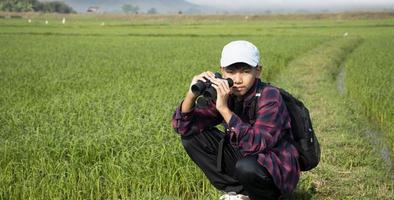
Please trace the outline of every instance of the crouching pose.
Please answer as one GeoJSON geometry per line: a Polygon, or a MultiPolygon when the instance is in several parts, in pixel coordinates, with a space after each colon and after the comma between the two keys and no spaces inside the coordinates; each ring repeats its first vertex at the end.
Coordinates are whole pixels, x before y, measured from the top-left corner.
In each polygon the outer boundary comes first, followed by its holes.
{"type": "Polygon", "coordinates": [[[181,136],[182,143],[188,155],[205,174],[213,186],[224,193],[219,199],[250,199],[254,200],[277,199],[289,199],[299,179],[300,171],[297,149],[293,146],[289,114],[278,89],[263,83],[259,78],[262,68],[259,63],[260,55],[256,46],[246,41],[232,41],[223,48],[220,62],[221,66],[220,70],[223,77],[219,78],[212,72],[207,71],[193,77],[188,91],[184,99],[173,115],[172,126],[181,136]],[[207,88],[212,87],[215,92],[212,99],[196,99],[201,97],[195,86],[202,83],[207,88]],[[214,127],[219,124],[223,124],[225,133],[214,127]],[[196,104],[196,100],[205,104],[196,104]]]}

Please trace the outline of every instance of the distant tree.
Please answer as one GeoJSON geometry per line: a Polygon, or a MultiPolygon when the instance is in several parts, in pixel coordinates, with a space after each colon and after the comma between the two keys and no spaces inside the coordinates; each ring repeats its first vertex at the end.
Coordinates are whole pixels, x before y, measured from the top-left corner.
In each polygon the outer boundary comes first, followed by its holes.
{"type": "Polygon", "coordinates": [[[51,12],[66,13],[70,13],[75,12],[72,8],[63,2],[59,1],[53,1],[49,2],[43,2],[38,5],[38,11],[47,12],[51,12]]]}
{"type": "Polygon", "coordinates": [[[132,5],[128,4],[124,4],[122,7],[123,12],[127,13],[131,12],[132,8],[132,5]]]}
{"type": "Polygon", "coordinates": [[[26,12],[33,11],[32,6],[32,4],[28,2],[24,2],[20,1],[16,3],[15,7],[15,11],[18,12],[26,12]]]}
{"type": "Polygon", "coordinates": [[[157,10],[155,8],[151,8],[146,12],[149,14],[157,14],[157,10]]]}
{"type": "Polygon", "coordinates": [[[19,12],[24,12],[33,11],[33,5],[32,7],[33,0],[0,0],[0,11],[19,12]]]}
{"type": "Polygon", "coordinates": [[[68,13],[75,12],[72,8],[65,3],[61,1],[39,2],[41,1],[35,0],[0,0],[0,11],[21,12],[35,11],[44,12],[51,12],[68,13]]]}
{"type": "Polygon", "coordinates": [[[138,6],[134,6],[130,4],[126,4],[122,6],[122,10],[126,13],[138,13],[139,9],[139,8],[138,6]]]}
{"type": "Polygon", "coordinates": [[[52,2],[49,2],[54,11],[54,12],[63,13],[70,13],[75,12],[72,8],[65,3],[61,1],[56,1],[52,2]]]}

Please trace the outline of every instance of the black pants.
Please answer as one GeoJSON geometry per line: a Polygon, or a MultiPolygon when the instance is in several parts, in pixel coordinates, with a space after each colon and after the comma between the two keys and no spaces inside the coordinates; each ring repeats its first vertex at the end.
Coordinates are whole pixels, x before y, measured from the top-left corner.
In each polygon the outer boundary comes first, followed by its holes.
{"type": "Polygon", "coordinates": [[[212,128],[203,132],[204,133],[191,134],[185,137],[182,137],[182,143],[186,151],[191,158],[202,170],[213,186],[222,191],[227,192],[234,192],[248,195],[250,199],[255,200],[278,199],[281,195],[279,190],[273,182],[272,178],[265,168],[257,163],[257,157],[255,156],[242,157],[239,151],[231,146],[226,139],[223,147],[222,170],[217,169],[217,158],[219,142],[225,135],[216,128],[212,128]]]}

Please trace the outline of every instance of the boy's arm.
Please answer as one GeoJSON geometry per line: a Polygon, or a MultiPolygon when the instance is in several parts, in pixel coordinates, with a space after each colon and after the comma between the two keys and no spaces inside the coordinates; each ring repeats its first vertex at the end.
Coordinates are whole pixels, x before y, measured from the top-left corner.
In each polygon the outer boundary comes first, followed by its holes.
{"type": "Polygon", "coordinates": [[[181,112],[183,113],[187,113],[191,111],[194,106],[196,98],[194,94],[189,90],[187,93],[185,98],[181,106],[181,112]]]}
{"type": "Polygon", "coordinates": [[[207,82],[205,81],[210,80],[216,79],[214,73],[208,71],[200,74],[201,75],[194,76],[184,100],[181,104],[176,110],[173,116],[172,125],[176,132],[180,133],[182,135],[187,135],[193,132],[202,132],[206,128],[215,126],[223,121],[223,119],[220,114],[216,109],[216,105],[212,102],[207,108],[195,108],[194,104],[197,97],[198,96],[192,93],[191,87],[199,81],[207,82]]]}
{"type": "Polygon", "coordinates": [[[221,123],[223,119],[220,114],[216,109],[216,105],[212,102],[207,108],[195,108],[194,106],[195,98],[187,94],[185,98],[181,104],[176,110],[173,116],[172,125],[176,132],[182,135],[187,135],[193,132],[201,133],[205,129],[209,127],[213,127],[221,123]]]}

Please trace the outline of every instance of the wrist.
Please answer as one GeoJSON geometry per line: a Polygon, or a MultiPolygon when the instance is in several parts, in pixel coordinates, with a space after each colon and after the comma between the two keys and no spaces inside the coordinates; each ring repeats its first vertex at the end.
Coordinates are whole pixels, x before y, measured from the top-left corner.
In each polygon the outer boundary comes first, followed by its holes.
{"type": "Polygon", "coordinates": [[[226,106],[225,107],[218,109],[219,113],[221,114],[223,118],[226,122],[227,123],[229,122],[232,116],[233,112],[226,106]]]}
{"type": "Polygon", "coordinates": [[[217,110],[221,113],[225,113],[230,111],[231,110],[227,107],[229,106],[224,105],[223,106],[217,107],[217,110]]]}
{"type": "Polygon", "coordinates": [[[197,96],[190,90],[189,89],[186,95],[186,98],[193,99],[191,100],[196,100],[197,96]]]}
{"type": "Polygon", "coordinates": [[[182,108],[181,109],[182,113],[186,113],[191,111],[194,106],[196,98],[194,94],[192,92],[188,91],[182,104],[182,108]]]}

